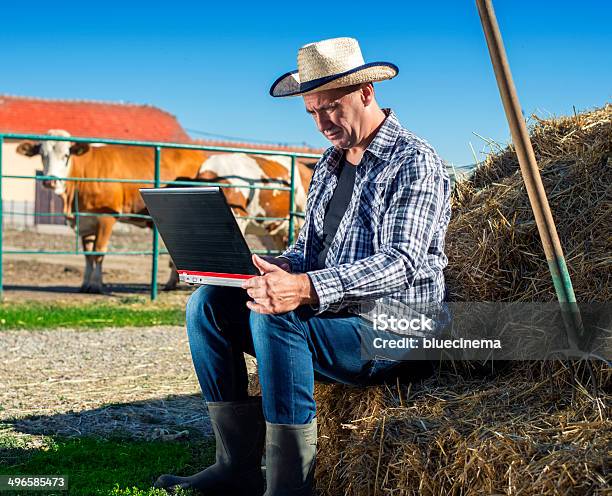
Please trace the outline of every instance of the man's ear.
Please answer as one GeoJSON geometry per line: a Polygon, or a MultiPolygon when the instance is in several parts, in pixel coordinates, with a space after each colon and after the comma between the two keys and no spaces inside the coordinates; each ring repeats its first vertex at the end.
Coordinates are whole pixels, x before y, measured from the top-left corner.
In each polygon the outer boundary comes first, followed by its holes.
{"type": "Polygon", "coordinates": [[[18,145],[16,149],[17,153],[26,156],[31,157],[40,153],[40,147],[41,147],[40,143],[36,143],[27,141],[18,145]]]}
{"type": "Polygon", "coordinates": [[[361,96],[363,104],[366,107],[370,105],[374,99],[374,88],[372,83],[366,83],[362,86],[361,91],[361,96]]]}
{"type": "Polygon", "coordinates": [[[87,143],[78,142],[80,143],[75,143],[70,147],[70,151],[71,155],[74,155],[79,156],[84,154],[88,152],[91,146],[87,143]]]}

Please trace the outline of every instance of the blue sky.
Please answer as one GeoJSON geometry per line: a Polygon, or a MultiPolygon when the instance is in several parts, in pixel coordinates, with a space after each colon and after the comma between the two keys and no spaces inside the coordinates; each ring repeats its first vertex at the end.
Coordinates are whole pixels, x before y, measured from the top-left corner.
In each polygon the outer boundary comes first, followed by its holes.
{"type": "MultiPolygon", "coordinates": [[[[0,43],[3,48],[0,93],[51,98],[88,99],[152,104],[175,114],[186,129],[253,140],[328,146],[304,110],[301,98],[275,99],[268,96],[269,86],[279,75],[295,68],[297,49],[305,43],[338,36],[352,36],[359,39],[366,61],[382,60],[396,63],[401,71],[396,79],[375,85],[380,105],[393,107],[405,126],[429,141],[447,161],[457,165],[474,163],[470,142],[481,160],[485,142],[474,133],[505,144],[509,134],[474,1],[453,0],[433,2],[282,2],[266,4],[255,2],[110,2],[11,2],[3,5],[0,21],[0,43]]],[[[601,105],[612,100],[612,1],[496,0],[495,6],[524,114],[561,115],[601,105]]]]}

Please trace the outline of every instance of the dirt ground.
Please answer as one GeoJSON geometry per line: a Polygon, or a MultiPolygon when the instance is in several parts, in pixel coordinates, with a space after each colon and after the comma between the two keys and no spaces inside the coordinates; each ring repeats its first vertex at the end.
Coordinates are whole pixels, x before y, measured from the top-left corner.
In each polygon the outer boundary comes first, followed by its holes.
{"type": "MultiPolygon", "coordinates": [[[[4,253],[3,258],[3,281],[4,297],[6,301],[27,300],[51,300],[60,302],[64,299],[90,301],[119,299],[129,294],[148,296],[150,292],[152,257],[148,255],[106,255],[103,266],[104,295],[92,295],[79,293],[85,266],[85,257],[81,255],[58,255],[41,253],[27,254],[16,254],[4,253]]],[[[75,233],[66,228],[56,232],[40,232],[32,230],[5,229],[3,233],[3,250],[13,250],[67,251],[76,249],[75,233]]],[[[112,233],[110,251],[128,251],[151,250],[152,234],[150,230],[124,226],[121,230],[117,229],[112,233]]],[[[170,275],[169,255],[160,255],[158,263],[158,276],[159,302],[171,304],[182,304],[193,290],[189,285],[180,284],[177,291],[164,292],[164,286],[170,275]]],[[[254,237],[248,235],[247,239],[252,249],[260,249],[263,245],[254,237]]]]}
{"type": "MultiPolygon", "coordinates": [[[[210,424],[192,363],[185,329],[177,326],[160,326],[148,328],[110,328],[88,331],[71,330],[27,331],[5,331],[0,333],[0,431],[8,430],[18,434],[78,436],[117,434],[137,439],[171,439],[206,436],[210,434],[210,424]]],[[[249,357],[248,364],[252,380],[256,382],[254,361],[249,357]]]]}

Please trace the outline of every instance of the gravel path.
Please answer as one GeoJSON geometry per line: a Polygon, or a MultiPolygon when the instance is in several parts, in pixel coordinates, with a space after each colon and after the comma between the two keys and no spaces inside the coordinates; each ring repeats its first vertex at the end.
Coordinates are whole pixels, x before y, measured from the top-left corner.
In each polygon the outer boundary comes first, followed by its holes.
{"type": "Polygon", "coordinates": [[[18,433],[77,436],[84,435],[108,435],[116,433],[139,439],[176,439],[210,434],[210,426],[191,360],[185,328],[173,326],[160,326],[149,328],[110,328],[88,331],[66,330],[31,331],[8,331],[0,333],[0,424],[18,433]]]}

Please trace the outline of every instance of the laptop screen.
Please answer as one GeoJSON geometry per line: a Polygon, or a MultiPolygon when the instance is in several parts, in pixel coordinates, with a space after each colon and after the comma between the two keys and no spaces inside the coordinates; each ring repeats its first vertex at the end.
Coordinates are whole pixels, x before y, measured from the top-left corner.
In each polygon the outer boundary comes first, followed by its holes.
{"type": "Polygon", "coordinates": [[[223,193],[218,187],[196,187],[192,188],[153,188],[140,190],[147,207],[178,270],[218,273],[260,275],[252,263],[250,250],[241,232],[223,193]]]}

